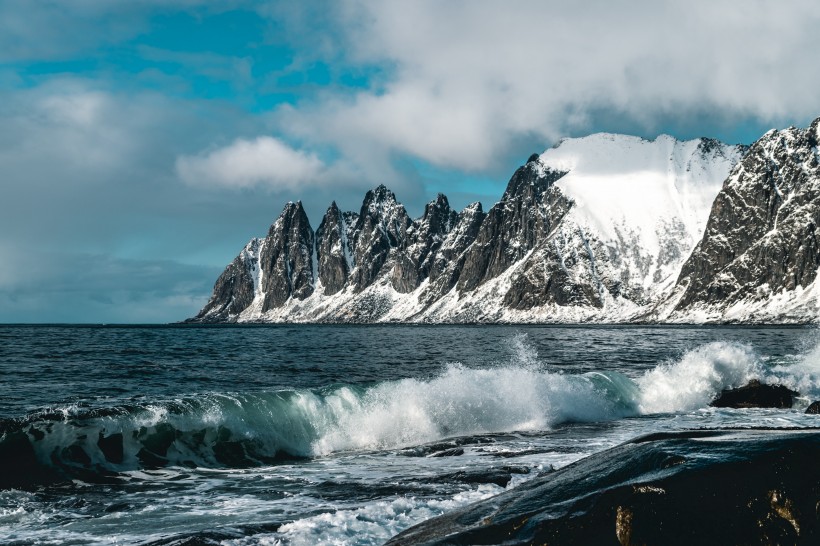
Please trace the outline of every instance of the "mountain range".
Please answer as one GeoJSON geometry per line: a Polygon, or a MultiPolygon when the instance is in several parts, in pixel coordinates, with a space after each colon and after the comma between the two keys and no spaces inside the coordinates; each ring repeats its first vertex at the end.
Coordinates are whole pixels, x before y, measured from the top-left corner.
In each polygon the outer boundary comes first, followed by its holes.
{"type": "Polygon", "coordinates": [[[367,192],[359,211],[342,211],[332,202],[315,232],[300,202],[288,203],[263,238],[252,239],[217,279],[210,301],[190,322],[223,322],[624,323],[812,323],[819,317],[816,279],[820,253],[816,230],[820,219],[819,118],[806,129],[771,130],[750,146],[728,145],[709,138],[682,141],[663,135],[651,141],[629,136],[603,133],[561,141],[541,154],[533,154],[512,176],[501,199],[486,211],[480,202],[454,211],[443,193],[428,203],[421,218],[412,219],[393,192],[382,185],[367,192]]]}

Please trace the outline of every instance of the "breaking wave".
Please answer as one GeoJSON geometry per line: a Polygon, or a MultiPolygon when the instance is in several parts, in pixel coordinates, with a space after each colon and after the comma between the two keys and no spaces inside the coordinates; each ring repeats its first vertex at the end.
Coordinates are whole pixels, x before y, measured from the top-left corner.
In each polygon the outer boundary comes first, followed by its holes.
{"type": "Polygon", "coordinates": [[[285,457],[314,457],[347,451],[390,449],[433,442],[444,438],[496,432],[547,430],[561,423],[603,421],[645,414],[689,411],[705,407],[722,389],[740,386],[755,377],[810,391],[820,386],[820,352],[793,366],[768,368],[749,346],[731,343],[710,343],[689,352],[676,362],[662,363],[636,379],[612,371],[575,374],[551,372],[539,364],[537,354],[520,337],[512,340],[517,356],[508,364],[482,370],[451,363],[437,377],[383,382],[369,386],[340,385],[317,390],[283,390],[274,392],[206,394],[171,401],[97,409],[74,407],[32,413],[23,418],[0,421],[0,488],[70,477],[99,480],[124,471],[165,466],[244,467],[271,464],[285,457]]]}

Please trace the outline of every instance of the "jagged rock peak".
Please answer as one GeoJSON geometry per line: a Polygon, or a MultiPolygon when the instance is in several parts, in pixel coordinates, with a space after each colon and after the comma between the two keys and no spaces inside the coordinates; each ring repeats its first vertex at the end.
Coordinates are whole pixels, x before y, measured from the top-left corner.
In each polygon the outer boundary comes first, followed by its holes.
{"type": "Polygon", "coordinates": [[[351,227],[349,223],[350,217],[341,212],[334,200],[322,219],[316,234],[317,274],[325,295],[331,295],[337,293],[345,286],[349,273],[353,267],[353,252],[349,234],[351,227]]]}
{"type": "Polygon", "coordinates": [[[511,178],[502,199],[492,207],[483,220],[474,244],[468,251],[459,278],[458,287],[461,291],[474,289],[488,280],[496,277],[520,259],[544,239],[570,209],[572,204],[553,184],[568,172],[547,168],[539,158],[517,169],[511,178]]]}
{"type": "Polygon", "coordinates": [[[398,292],[405,293],[413,291],[429,276],[437,254],[445,239],[458,220],[458,214],[452,210],[445,195],[440,193],[425,206],[424,215],[407,229],[409,245],[405,251],[397,255],[392,273],[392,285],[398,292]]]}
{"type": "Polygon", "coordinates": [[[290,298],[304,299],[311,295],[315,286],[313,262],[314,234],[301,201],[287,203],[279,217],[271,226],[261,253],[262,290],[265,295],[262,307],[262,312],[281,306],[290,298]]]}
{"type": "Polygon", "coordinates": [[[365,195],[360,214],[357,220],[353,235],[353,259],[355,266],[351,274],[351,282],[356,291],[361,291],[376,280],[383,266],[391,256],[394,248],[401,251],[409,246],[408,230],[413,224],[403,205],[396,200],[395,194],[383,185],[379,185],[365,195]]]}
{"type": "Polygon", "coordinates": [[[395,194],[383,184],[381,184],[367,192],[364,198],[362,208],[362,216],[367,212],[374,213],[378,208],[382,208],[385,206],[393,206],[398,204],[395,194]]]}
{"type": "Polygon", "coordinates": [[[260,251],[264,245],[265,238],[253,238],[243,249],[233,262],[227,266],[215,283],[212,296],[207,303],[194,319],[198,321],[226,321],[231,320],[237,316],[252,303],[259,288],[260,251]]]}
{"type": "Polygon", "coordinates": [[[816,232],[820,221],[820,164],[817,150],[819,118],[806,129],[791,128],[769,131],[753,144],[741,161],[734,168],[714,202],[703,237],[683,267],[677,283],[682,292],[675,309],[701,312],[710,315],[721,316],[731,307],[747,315],[758,314],[753,320],[769,320],[755,309],[764,310],[760,302],[769,302],[776,293],[781,295],[778,299],[784,307],[778,311],[769,305],[764,313],[798,312],[798,288],[806,288],[815,281],[820,260],[820,238],[816,232]]]}
{"type": "Polygon", "coordinates": [[[457,221],[458,217],[457,213],[451,209],[448,199],[443,193],[439,193],[436,198],[426,204],[423,215],[420,222],[422,226],[428,226],[429,233],[444,234],[449,233],[457,221]]]}
{"type": "Polygon", "coordinates": [[[727,158],[729,154],[733,153],[743,155],[749,150],[750,146],[748,145],[740,145],[730,146],[716,139],[705,137],[698,138],[699,143],[697,149],[700,154],[701,158],[707,158],[711,156],[717,156],[727,158]]]}
{"type": "Polygon", "coordinates": [[[280,214],[270,227],[269,230],[269,235],[277,229],[281,229],[281,223],[295,218],[298,216],[303,216],[305,220],[307,220],[307,216],[302,204],[301,199],[295,202],[289,200],[284,206],[280,214]]]}
{"type": "Polygon", "coordinates": [[[537,196],[542,195],[552,184],[565,175],[568,171],[554,169],[543,164],[539,155],[534,153],[528,160],[526,164],[518,168],[511,178],[502,197],[502,201],[514,199],[524,194],[531,196],[537,196]]]}

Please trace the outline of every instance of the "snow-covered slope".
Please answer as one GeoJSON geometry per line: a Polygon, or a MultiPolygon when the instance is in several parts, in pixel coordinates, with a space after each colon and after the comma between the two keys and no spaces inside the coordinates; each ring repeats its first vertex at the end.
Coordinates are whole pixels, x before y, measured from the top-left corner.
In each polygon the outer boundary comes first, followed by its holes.
{"type": "Polygon", "coordinates": [[[652,141],[622,135],[598,134],[583,138],[565,140],[540,155],[534,155],[513,175],[501,200],[486,212],[477,202],[457,214],[441,194],[428,205],[422,218],[411,220],[392,192],[381,186],[367,193],[359,213],[342,213],[333,203],[314,237],[300,204],[289,204],[258,246],[267,250],[258,253],[259,260],[236,259],[221,277],[211,300],[194,321],[378,322],[383,321],[424,322],[618,322],[639,319],[665,299],[679,274],[681,267],[703,233],[712,200],[744,149],[704,138],[683,142],[664,135],[652,141]],[[250,295],[263,305],[249,305],[241,310],[225,302],[247,301],[250,295]],[[280,293],[268,294],[270,279],[275,279],[280,293]],[[255,262],[255,271],[241,269],[255,262]]]}
{"type": "Polygon", "coordinates": [[[741,147],[730,146],[708,139],[680,141],[663,134],[653,141],[627,136],[601,133],[582,138],[565,140],[543,154],[540,160],[546,167],[567,172],[556,184],[574,204],[567,221],[582,228],[588,236],[597,238],[609,251],[614,265],[621,273],[623,282],[644,292],[650,298],[667,289],[677,278],[681,265],[702,235],[712,202],[729,172],[745,150],[741,147]]]}

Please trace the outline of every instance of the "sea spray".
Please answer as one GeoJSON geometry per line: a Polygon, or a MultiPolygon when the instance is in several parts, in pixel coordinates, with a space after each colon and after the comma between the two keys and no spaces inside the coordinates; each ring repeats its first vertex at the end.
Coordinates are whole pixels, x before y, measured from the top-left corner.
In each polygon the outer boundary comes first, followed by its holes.
{"type": "Polygon", "coordinates": [[[722,389],[738,387],[753,379],[815,389],[820,382],[820,351],[811,352],[795,364],[770,366],[748,345],[728,342],[707,343],[633,378],[615,371],[565,373],[548,370],[524,335],[510,339],[511,359],[492,367],[472,368],[459,363],[448,364],[434,377],[384,381],[369,385],[338,385],[317,389],[296,389],[246,393],[210,393],[164,401],[91,409],[76,405],[37,412],[0,423],[0,453],[10,466],[5,476],[24,481],[32,468],[47,469],[47,473],[31,473],[37,480],[54,479],[54,472],[63,477],[89,477],[89,472],[104,475],[131,470],[167,466],[226,468],[268,465],[289,457],[322,457],[342,452],[390,450],[438,441],[447,438],[518,431],[544,431],[570,422],[598,422],[642,415],[683,412],[705,408],[722,389]]]}
{"type": "Polygon", "coordinates": [[[793,363],[777,364],[771,368],[770,374],[776,377],[778,382],[802,394],[809,401],[820,400],[820,345],[819,343],[803,354],[798,356],[793,363]]]}
{"type": "Polygon", "coordinates": [[[646,373],[636,381],[640,390],[639,403],[640,412],[645,414],[671,412],[689,411],[707,406],[721,390],[741,386],[754,378],[760,378],[763,374],[763,368],[759,357],[749,345],[724,342],[714,342],[702,346],[688,352],[677,362],[661,364],[646,373]]]}

